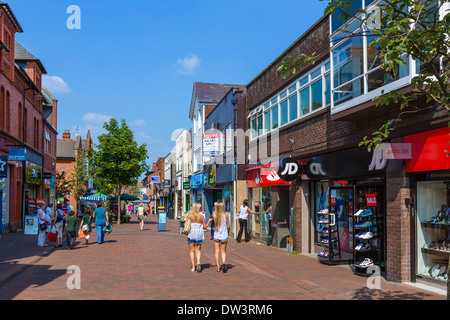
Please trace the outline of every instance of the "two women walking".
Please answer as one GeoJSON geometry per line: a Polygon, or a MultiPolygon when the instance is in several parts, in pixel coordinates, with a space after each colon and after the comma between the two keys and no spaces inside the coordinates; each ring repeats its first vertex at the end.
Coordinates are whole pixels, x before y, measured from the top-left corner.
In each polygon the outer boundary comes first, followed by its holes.
{"type": "Polygon", "coordinates": [[[186,222],[190,221],[191,224],[190,231],[187,237],[187,241],[189,248],[189,252],[191,263],[191,271],[202,272],[201,261],[201,249],[204,238],[204,229],[207,229],[210,224],[214,221],[214,233],[213,237],[215,252],[215,257],[217,268],[217,272],[223,271],[224,273],[227,272],[227,266],[225,265],[226,257],[226,251],[230,226],[228,215],[224,211],[224,207],[222,203],[216,203],[215,210],[207,224],[204,217],[200,212],[201,205],[197,203],[192,206],[190,214],[186,218],[186,222]],[[222,258],[222,265],[220,262],[220,258],[222,258]]]}

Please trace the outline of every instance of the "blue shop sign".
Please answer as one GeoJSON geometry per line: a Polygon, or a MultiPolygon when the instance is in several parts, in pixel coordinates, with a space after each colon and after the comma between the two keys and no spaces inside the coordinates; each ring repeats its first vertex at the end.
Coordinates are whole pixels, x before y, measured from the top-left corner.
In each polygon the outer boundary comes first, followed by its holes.
{"type": "Polygon", "coordinates": [[[26,161],[27,159],[26,154],[26,150],[25,148],[21,148],[15,149],[16,148],[12,148],[9,150],[8,161],[26,161]]]}
{"type": "Polygon", "coordinates": [[[191,177],[191,189],[197,189],[202,187],[204,180],[204,176],[203,174],[199,174],[191,177]]]}

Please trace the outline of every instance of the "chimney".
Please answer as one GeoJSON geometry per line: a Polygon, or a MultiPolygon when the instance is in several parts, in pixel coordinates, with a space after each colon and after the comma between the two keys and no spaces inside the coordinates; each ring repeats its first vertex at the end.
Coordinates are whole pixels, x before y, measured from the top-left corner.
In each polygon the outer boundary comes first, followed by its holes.
{"type": "Polygon", "coordinates": [[[64,130],[64,132],[62,136],[63,138],[63,140],[70,140],[70,131],[68,130],[64,130]]]}

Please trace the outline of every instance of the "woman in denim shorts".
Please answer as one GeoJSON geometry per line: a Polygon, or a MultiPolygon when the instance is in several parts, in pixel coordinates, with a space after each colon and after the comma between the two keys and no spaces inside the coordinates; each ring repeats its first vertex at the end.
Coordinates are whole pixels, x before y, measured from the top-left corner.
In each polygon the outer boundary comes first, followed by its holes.
{"type": "Polygon", "coordinates": [[[224,211],[224,207],[223,203],[217,203],[215,207],[215,211],[213,212],[212,217],[208,222],[207,227],[214,220],[214,236],[213,236],[215,251],[215,257],[217,268],[217,272],[223,271],[225,274],[227,271],[227,267],[225,263],[226,259],[226,250],[228,241],[228,237],[230,228],[230,224],[228,215],[224,211]],[[222,259],[222,266],[220,263],[220,255],[222,259]]]}
{"type": "Polygon", "coordinates": [[[191,220],[191,226],[190,231],[187,238],[187,242],[189,246],[190,258],[192,267],[191,271],[201,272],[201,250],[202,242],[204,239],[204,229],[206,229],[206,224],[204,216],[200,212],[200,204],[197,203],[192,205],[191,212],[186,218],[186,221],[191,220]],[[195,257],[197,260],[197,266],[195,263],[195,257]]]}

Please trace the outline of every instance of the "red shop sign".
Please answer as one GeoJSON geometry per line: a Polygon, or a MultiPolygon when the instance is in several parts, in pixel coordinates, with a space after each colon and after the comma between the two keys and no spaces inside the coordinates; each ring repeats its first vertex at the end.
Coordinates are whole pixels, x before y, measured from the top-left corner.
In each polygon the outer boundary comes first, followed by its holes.
{"type": "Polygon", "coordinates": [[[366,194],[366,198],[367,206],[377,206],[376,194],[366,194]]]}
{"type": "Polygon", "coordinates": [[[278,166],[278,162],[273,164],[265,165],[253,168],[247,169],[248,186],[249,188],[271,186],[290,185],[290,183],[283,180],[278,176],[277,172],[278,166]]]}
{"type": "Polygon", "coordinates": [[[405,160],[405,172],[414,172],[429,171],[450,169],[450,158],[444,150],[449,150],[448,144],[450,140],[450,136],[449,135],[450,131],[447,127],[445,128],[437,129],[416,134],[407,136],[405,138],[405,143],[411,143],[411,160],[405,160]]]}
{"type": "Polygon", "coordinates": [[[336,198],[335,197],[331,197],[330,202],[331,200],[331,205],[334,206],[336,205],[336,198]]]}

